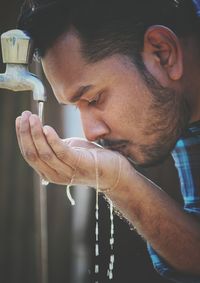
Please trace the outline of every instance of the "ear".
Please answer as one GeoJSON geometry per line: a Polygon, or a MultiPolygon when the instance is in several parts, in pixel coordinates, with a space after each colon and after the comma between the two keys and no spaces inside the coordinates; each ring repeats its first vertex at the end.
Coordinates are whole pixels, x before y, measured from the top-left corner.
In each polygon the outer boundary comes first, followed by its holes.
{"type": "Polygon", "coordinates": [[[150,27],[146,32],[144,38],[144,47],[142,55],[144,63],[147,68],[156,79],[163,84],[164,84],[170,79],[174,81],[179,80],[183,73],[183,68],[182,51],[179,40],[175,34],[169,29],[163,26],[154,25],[150,27]]]}

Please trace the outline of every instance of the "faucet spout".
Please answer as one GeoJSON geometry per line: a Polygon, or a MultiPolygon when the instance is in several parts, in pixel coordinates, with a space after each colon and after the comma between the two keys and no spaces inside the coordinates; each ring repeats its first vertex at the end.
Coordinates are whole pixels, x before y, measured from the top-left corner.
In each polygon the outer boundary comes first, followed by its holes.
{"type": "Polygon", "coordinates": [[[0,74],[0,88],[2,88],[14,91],[29,91],[29,90],[33,92],[33,99],[39,101],[46,101],[46,97],[45,90],[44,86],[40,79],[38,78],[33,74],[28,71],[28,69],[27,65],[21,64],[7,64],[6,67],[6,72],[2,74],[0,74]]]}
{"type": "Polygon", "coordinates": [[[32,43],[31,39],[24,31],[18,30],[11,30],[1,35],[2,52],[3,62],[6,63],[6,70],[4,74],[0,74],[0,88],[8,89],[14,91],[29,91],[29,90],[33,92],[33,99],[39,101],[46,101],[46,97],[45,90],[44,86],[39,78],[38,78],[33,74],[29,72],[28,68],[28,64],[32,56],[32,43]]]}

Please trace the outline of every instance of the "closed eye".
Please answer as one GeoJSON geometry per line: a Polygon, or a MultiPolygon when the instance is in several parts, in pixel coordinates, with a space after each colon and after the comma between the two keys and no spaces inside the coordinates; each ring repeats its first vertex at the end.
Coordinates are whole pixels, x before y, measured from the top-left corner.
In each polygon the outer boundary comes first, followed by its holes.
{"type": "Polygon", "coordinates": [[[102,92],[98,93],[95,97],[90,100],[88,100],[88,104],[91,105],[95,105],[99,102],[102,92]]]}

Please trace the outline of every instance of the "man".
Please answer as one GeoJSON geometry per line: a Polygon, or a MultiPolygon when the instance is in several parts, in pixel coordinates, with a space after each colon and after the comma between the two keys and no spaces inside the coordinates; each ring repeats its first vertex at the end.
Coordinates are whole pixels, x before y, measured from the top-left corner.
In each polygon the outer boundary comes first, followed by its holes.
{"type": "Polygon", "coordinates": [[[38,117],[26,111],[15,122],[20,149],[27,162],[47,181],[59,184],[80,184],[96,187],[112,200],[115,206],[147,242],[150,255],[156,269],[163,275],[175,282],[200,282],[200,181],[199,177],[200,155],[200,82],[199,78],[200,68],[200,21],[198,17],[198,1],[182,0],[137,0],[127,1],[101,0],[69,1],[65,0],[49,1],[32,1],[24,4],[19,22],[19,27],[28,31],[34,40],[36,49],[41,57],[44,71],[59,103],[75,105],[80,111],[83,127],[87,140],[72,139],[62,140],[50,126],[42,127],[38,117]],[[134,167],[153,165],[164,159],[173,149],[173,156],[178,170],[184,202],[184,208],[153,183],[138,172],[134,167]],[[98,147],[94,141],[100,141],[104,148],[98,147]]]}

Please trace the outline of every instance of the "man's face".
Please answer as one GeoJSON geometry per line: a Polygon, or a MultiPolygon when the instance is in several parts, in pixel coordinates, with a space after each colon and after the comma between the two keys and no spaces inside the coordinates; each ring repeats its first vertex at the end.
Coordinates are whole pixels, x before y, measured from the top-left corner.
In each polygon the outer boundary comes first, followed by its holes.
{"type": "Polygon", "coordinates": [[[176,93],[171,90],[162,88],[162,96],[168,96],[164,103],[159,97],[160,91],[147,87],[141,74],[128,57],[117,54],[106,58],[95,63],[88,63],[81,52],[80,42],[78,38],[74,33],[70,32],[62,36],[48,51],[42,61],[44,71],[57,99],[59,103],[66,104],[73,103],[80,111],[83,128],[86,138],[91,141],[104,140],[104,145],[109,148],[120,152],[127,157],[131,158],[135,163],[146,166],[154,163],[160,160],[168,154],[174,145],[182,129],[185,125],[181,118],[184,114],[180,105],[183,105],[181,95],[176,93]]]}

